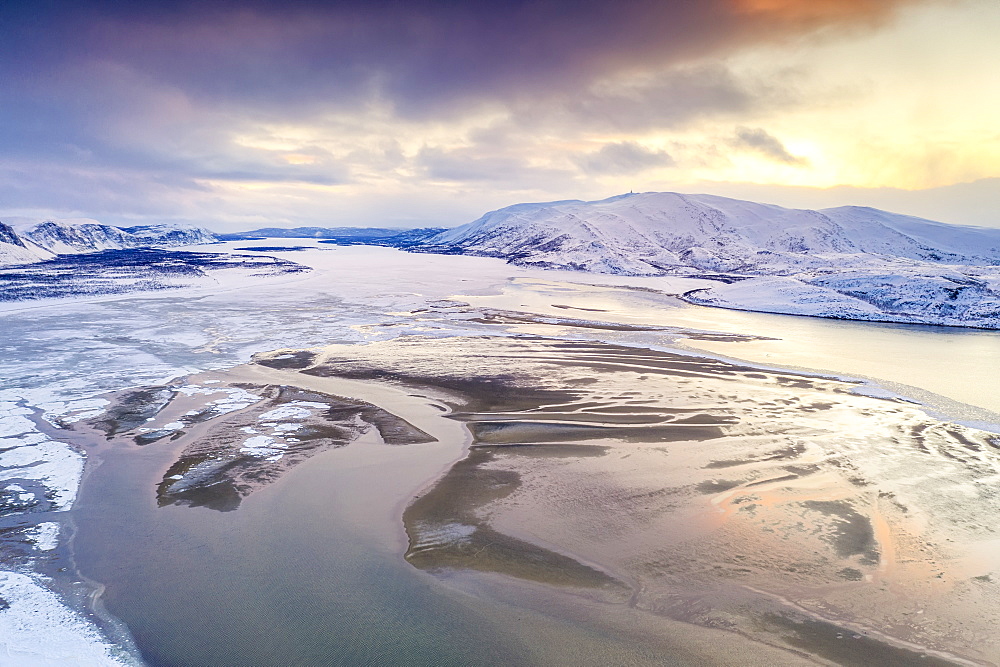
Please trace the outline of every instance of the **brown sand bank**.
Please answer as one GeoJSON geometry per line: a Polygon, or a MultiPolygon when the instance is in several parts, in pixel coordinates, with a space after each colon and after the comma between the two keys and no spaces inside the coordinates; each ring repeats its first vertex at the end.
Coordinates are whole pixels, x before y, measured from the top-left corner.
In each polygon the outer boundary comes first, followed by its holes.
{"type": "Polygon", "coordinates": [[[282,372],[259,367],[250,370],[243,368],[187,378],[188,383],[126,391],[110,397],[112,402],[102,415],[74,428],[78,431],[94,431],[108,441],[106,446],[151,445],[167,440],[177,453],[175,462],[165,471],[155,493],[160,506],[179,504],[228,511],[235,510],[246,496],[282,477],[292,468],[325,451],[349,444],[371,429],[377,431],[382,444],[403,445],[436,441],[434,437],[395,413],[367,401],[326,393],[321,382],[298,382],[309,387],[280,384],[282,372]]]}
{"type": "Polygon", "coordinates": [[[431,571],[483,570],[559,586],[609,605],[624,605],[705,626],[724,629],[839,664],[907,664],[996,663],[1000,645],[993,632],[1000,618],[999,564],[990,557],[1000,502],[994,489],[1000,462],[991,434],[934,420],[909,404],[851,394],[851,383],[754,369],[708,359],[611,345],[530,338],[406,338],[364,346],[337,346],[290,358],[287,351],[257,357],[258,364],[294,363],[306,377],[389,381],[412,391],[444,396],[474,436],[471,454],[409,508],[404,518],[410,538],[409,562],[431,571]]]}

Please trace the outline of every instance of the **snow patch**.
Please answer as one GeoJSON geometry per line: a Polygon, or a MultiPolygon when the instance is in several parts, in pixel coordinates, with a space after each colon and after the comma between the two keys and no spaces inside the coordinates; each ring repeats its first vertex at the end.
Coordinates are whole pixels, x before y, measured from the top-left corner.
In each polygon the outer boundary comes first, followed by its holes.
{"type": "Polygon", "coordinates": [[[84,456],[64,443],[48,440],[43,434],[37,434],[33,437],[29,436],[18,438],[0,438],[0,460],[0,481],[11,479],[29,479],[38,481],[46,487],[48,497],[52,504],[51,511],[63,511],[71,509],[76,496],[84,465],[84,456]]]}
{"type": "Polygon", "coordinates": [[[273,438],[265,435],[258,435],[250,438],[245,441],[240,449],[241,452],[257,458],[263,458],[269,461],[276,461],[281,459],[287,446],[277,441],[273,438]]]}
{"type": "Polygon", "coordinates": [[[857,385],[851,389],[851,393],[855,394],[880,399],[905,401],[913,404],[913,401],[895,392],[893,392],[878,385],[868,382],[857,385]]]}
{"type": "Polygon", "coordinates": [[[60,524],[55,522],[44,522],[37,525],[28,532],[29,537],[34,541],[36,548],[40,551],[50,551],[55,549],[58,545],[58,538],[60,530],[60,524]]]}
{"type": "Polygon", "coordinates": [[[22,667],[61,667],[72,665],[80,667],[121,666],[135,664],[122,656],[93,625],[64,605],[55,594],[42,586],[35,578],[19,573],[0,571],[0,596],[7,606],[0,613],[0,660],[3,664],[22,667]]]}
{"type": "Polygon", "coordinates": [[[266,412],[260,415],[258,421],[274,421],[284,419],[306,419],[312,415],[311,411],[303,407],[293,404],[289,404],[266,412]]]}

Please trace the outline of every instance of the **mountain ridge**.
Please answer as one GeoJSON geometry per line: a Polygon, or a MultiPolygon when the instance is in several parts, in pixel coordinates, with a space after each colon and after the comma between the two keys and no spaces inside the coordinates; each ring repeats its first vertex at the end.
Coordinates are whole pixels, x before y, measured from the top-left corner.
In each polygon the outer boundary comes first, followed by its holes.
{"type": "Polygon", "coordinates": [[[625,275],[680,275],[688,277],[726,277],[684,296],[691,303],[747,310],[864,320],[1000,328],[1000,229],[954,225],[864,207],[848,206],[814,210],[789,208],[710,195],[688,195],[677,193],[636,193],[590,202],[571,200],[516,205],[489,212],[471,223],[440,233],[413,249],[421,251],[499,257],[518,265],[625,275]]]}
{"type": "Polygon", "coordinates": [[[169,225],[152,225],[123,228],[104,224],[92,219],[75,218],[71,219],[29,220],[21,219],[13,224],[0,223],[0,265],[25,264],[52,258],[57,255],[74,254],[151,247],[171,247],[217,242],[217,238],[213,233],[201,228],[169,225]]]}

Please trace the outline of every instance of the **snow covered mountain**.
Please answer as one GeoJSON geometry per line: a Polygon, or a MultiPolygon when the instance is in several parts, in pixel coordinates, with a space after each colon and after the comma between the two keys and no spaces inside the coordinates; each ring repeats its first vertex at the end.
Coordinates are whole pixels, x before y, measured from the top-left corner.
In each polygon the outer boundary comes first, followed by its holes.
{"type": "Polygon", "coordinates": [[[0,265],[33,263],[54,256],[51,252],[21,238],[13,228],[0,222],[0,265]]]}
{"type": "Polygon", "coordinates": [[[707,278],[706,287],[684,295],[691,302],[741,309],[855,319],[1000,328],[1000,229],[957,226],[861,207],[802,210],[712,196],[669,193],[628,194],[594,202],[570,201],[517,205],[491,212],[471,223],[434,236],[420,248],[425,251],[502,257],[516,264],[631,275],[679,275],[707,278]]]}
{"type": "Polygon", "coordinates": [[[77,254],[104,250],[152,247],[169,247],[216,242],[216,238],[212,233],[200,228],[163,225],[122,228],[103,224],[91,219],[32,220],[28,219],[17,219],[13,225],[0,224],[0,265],[28,263],[50,258],[58,254],[77,254]]]}
{"type": "Polygon", "coordinates": [[[213,243],[219,240],[214,233],[202,228],[162,224],[160,225],[136,226],[124,228],[124,231],[131,235],[134,243],[139,244],[132,247],[166,247],[201,244],[213,243]]]}
{"type": "Polygon", "coordinates": [[[80,219],[76,220],[47,220],[31,226],[22,226],[20,230],[21,236],[57,254],[71,254],[109,249],[120,249],[132,246],[132,238],[128,233],[116,227],[105,225],[93,220],[80,219]]]}

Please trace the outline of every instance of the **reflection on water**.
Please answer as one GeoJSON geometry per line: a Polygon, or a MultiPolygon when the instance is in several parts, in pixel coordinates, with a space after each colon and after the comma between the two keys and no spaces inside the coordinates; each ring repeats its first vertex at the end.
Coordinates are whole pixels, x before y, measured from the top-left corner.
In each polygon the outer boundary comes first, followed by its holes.
{"type": "Polygon", "coordinates": [[[174,506],[156,508],[153,488],[175,452],[148,447],[140,451],[104,451],[86,487],[75,519],[82,526],[74,545],[78,564],[87,576],[106,583],[103,600],[109,612],[125,620],[150,665],[270,666],[275,665],[610,665],[741,665],[747,650],[798,664],[795,658],[740,639],[684,625],[647,627],[648,621],[625,607],[616,613],[617,632],[609,634],[585,600],[566,601],[543,589],[527,590],[501,583],[506,600],[460,592],[405,563],[406,538],[399,519],[411,491],[455,457],[452,446],[387,447],[366,440],[323,453],[245,501],[236,512],[220,513],[209,509],[174,506]],[[653,631],[660,633],[663,646],[648,642],[653,631]],[[636,643],[634,633],[641,633],[646,643],[636,643]]]}
{"type": "Polygon", "coordinates": [[[575,590],[575,594],[607,602],[609,616],[621,604],[710,627],[724,627],[769,643],[800,647],[842,664],[954,664],[948,653],[994,658],[1000,649],[987,635],[1000,618],[1000,607],[984,600],[994,594],[997,563],[966,563],[964,553],[995,539],[1000,498],[993,488],[1000,471],[1000,455],[995,435],[935,420],[907,402],[855,395],[851,383],[775,372],[660,351],[545,338],[400,339],[362,347],[327,347],[305,375],[390,378],[422,391],[446,390],[457,394],[455,419],[465,422],[474,437],[472,452],[403,514],[410,539],[409,562],[433,572],[459,569],[492,572],[575,590]],[[836,642],[848,627],[859,638],[849,647],[836,642]],[[960,637],[949,630],[959,625],[968,632],[960,637]]]}
{"type": "MultiPolygon", "coordinates": [[[[611,286],[601,287],[523,278],[510,282],[500,295],[461,297],[474,305],[566,317],[566,306],[600,308],[602,312],[579,316],[622,323],[676,326],[773,338],[735,343],[698,340],[685,343],[691,347],[758,363],[871,378],[914,387],[1000,414],[1000,388],[994,379],[1000,359],[1000,332],[946,327],[861,322],[737,311],[690,305],[662,294],[611,286]]],[[[675,285],[671,279],[636,279],[644,288],[676,293],[682,285],[675,285]]]]}
{"type": "MultiPolygon", "coordinates": [[[[407,543],[400,517],[414,493],[438,477],[461,456],[464,436],[405,447],[386,447],[373,432],[353,445],[323,452],[246,498],[235,512],[221,513],[200,507],[156,506],[155,489],[180,454],[181,443],[163,440],[141,448],[100,442],[92,451],[92,466],[73,519],[79,527],[73,549],[83,575],[107,585],[103,600],[110,612],[126,621],[148,660],[155,665],[388,664],[662,664],[668,654],[682,664],[700,664],[697,656],[715,655],[704,664],[741,664],[740,646],[763,658],[771,649],[727,633],[684,626],[666,649],[656,648],[645,631],[639,643],[628,632],[648,622],[629,606],[616,607],[613,613],[629,619],[627,629],[588,599],[570,603],[544,589],[461,573],[439,581],[404,561],[407,543]],[[729,663],[712,653],[714,644],[737,647],[729,663]],[[685,642],[702,642],[693,654],[685,642]],[[469,593],[490,589],[490,597],[469,593]]],[[[1000,396],[993,387],[989,360],[1000,359],[1000,333],[845,322],[691,307],[659,293],[619,287],[595,287],[520,278],[498,295],[456,297],[478,308],[656,326],[688,327],[781,339],[735,342],[686,341],[728,357],[886,379],[1000,412],[1000,396]]],[[[804,487],[830,478],[809,469],[784,470],[790,463],[781,457],[766,464],[781,469],[773,478],[748,476],[746,456],[726,468],[726,456],[707,457],[698,497],[721,512],[703,517],[707,526],[736,515],[764,527],[771,508],[789,504],[782,474],[804,487]]],[[[879,511],[865,533],[863,503],[841,507],[839,495],[792,499],[828,504],[803,505],[802,518],[845,524],[864,545],[851,568],[839,568],[837,585],[849,586],[868,575],[875,581],[888,574],[863,558],[873,538],[882,546],[881,561],[895,557],[881,511],[906,514],[874,479],[857,497],[871,498],[879,511]]],[[[519,456],[530,464],[528,491],[547,488],[541,479],[563,475],[569,460],[598,476],[609,495],[617,487],[607,459],[570,450],[547,458],[524,449],[519,456]]],[[[667,347],[674,336],[655,331],[618,331],[528,324],[522,331],[537,334],[540,326],[555,335],[667,347]]],[[[953,448],[954,433],[899,433],[900,442],[929,442],[923,459],[976,468],[975,455],[953,448]]],[[[516,327],[465,320],[453,305],[413,316],[413,322],[442,323],[468,331],[506,333],[516,327]]],[[[501,446],[532,433],[551,432],[545,417],[519,431],[510,424],[477,422],[473,430],[501,446]]],[[[614,545],[615,516],[587,528],[573,539],[614,545]]],[[[840,424],[854,455],[870,455],[869,442],[855,433],[858,423],[854,416],[840,424]]],[[[891,442],[893,475],[909,469],[912,455],[891,442]]],[[[650,448],[616,464],[625,467],[663,457],[650,448]]],[[[818,458],[794,464],[836,466],[828,452],[810,449],[818,458]]],[[[616,422],[648,420],[647,412],[632,405],[616,422]]],[[[884,422],[902,429],[922,421],[908,412],[907,423],[884,422]]],[[[548,537],[571,539],[568,524],[548,537]]],[[[690,560],[682,576],[691,579],[699,564],[690,560]]],[[[924,547],[916,541],[902,546],[918,556],[924,547]]],[[[988,532],[993,526],[986,519],[969,528],[988,532]]],[[[574,491],[583,494],[592,486],[583,478],[574,491]]],[[[497,454],[498,467],[518,454],[497,454]]],[[[990,585],[985,579],[960,583],[969,587],[990,585]]],[[[656,290],[655,279],[631,281],[656,290]]],[[[717,399],[739,401],[739,389],[717,399]]],[[[573,428],[594,430],[589,417],[573,428]]],[[[430,352],[428,364],[448,362],[430,352]]],[[[777,661],[787,665],[792,654],[779,653],[777,661]]],[[[558,502],[545,509],[559,519],[558,502]]],[[[766,452],[794,458],[804,453],[766,452]]],[[[918,524],[927,517],[906,515],[918,524]]],[[[656,500],[670,505],[669,493],[656,500]]],[[[632,508],[641,514],[653,505],[632,508]]]]}
{"type": "Polygon", "coordinates": [[[82,528],[75,544],[76,558],[89,578],[108,583],[103,599],[110,613],[126,620],[145,658],[153,665],[478,664],[526,662],[524,654],[501,633],[483,633],[482,620],[465,605],[435,591],[401,559],[401,536],[396,515],[405,494],[394,491],[412,488],[434,472],[441,460],[426,449],[391,449],[368,443],[323,453],[245,501],[237,511],[222,514],[208,509],[173,506],[157,508],[152,491],[170,458],[166,451],[103,451],[76,515],[82,528]]]}

